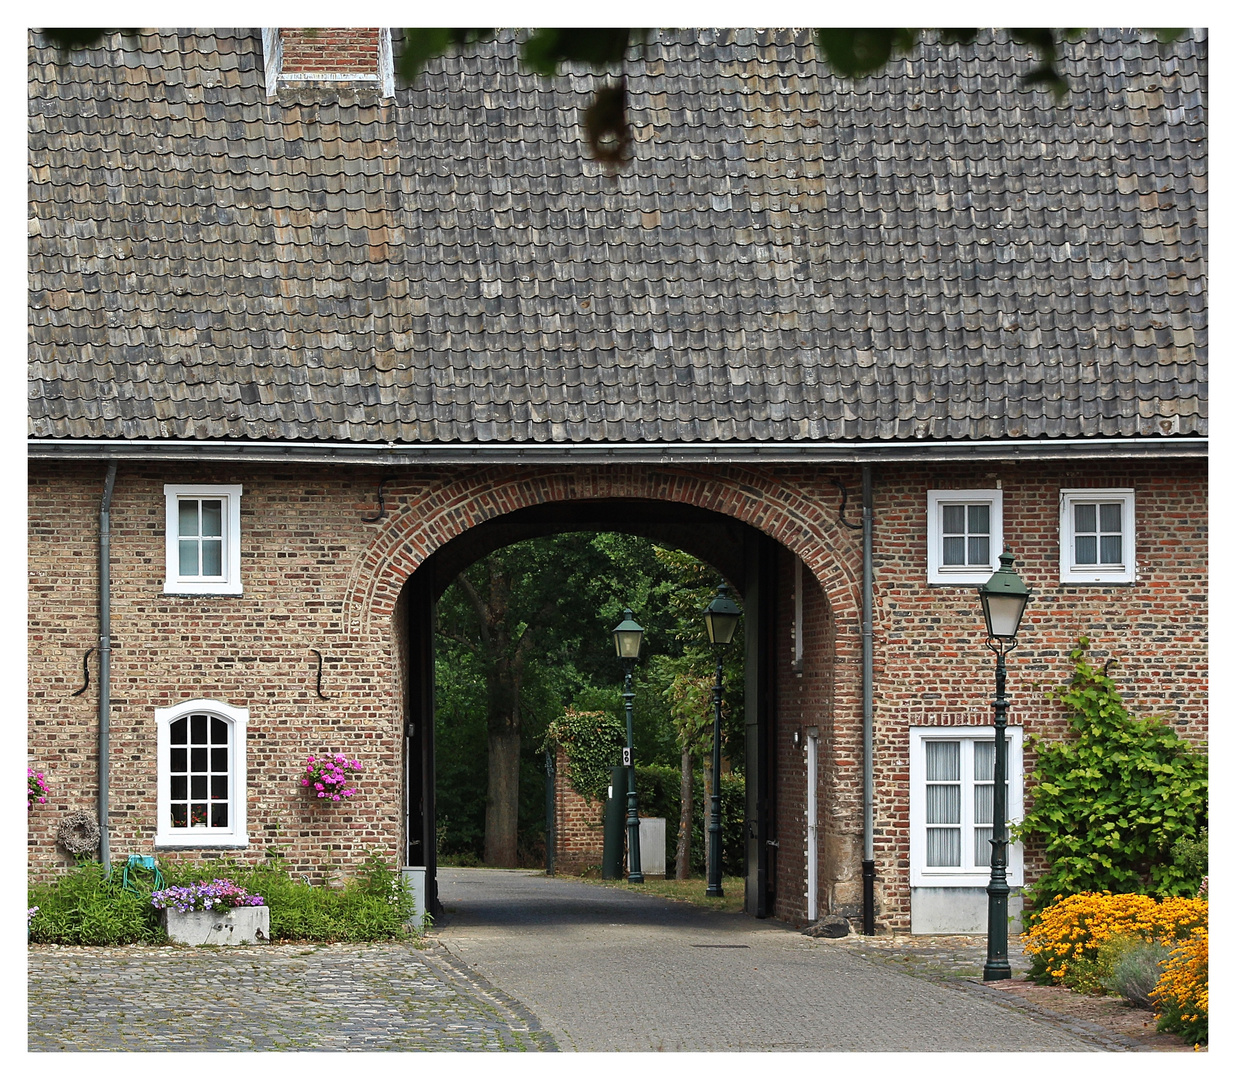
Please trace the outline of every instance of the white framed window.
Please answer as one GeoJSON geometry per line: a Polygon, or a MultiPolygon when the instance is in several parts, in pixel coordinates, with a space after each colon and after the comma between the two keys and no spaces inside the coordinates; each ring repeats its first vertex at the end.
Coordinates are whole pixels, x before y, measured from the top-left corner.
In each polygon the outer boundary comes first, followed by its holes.
{"type": "Polygon", "coordinates": [[[1061,583],[1133,583],[1136,576],[1134,494],[1133,489],[1063,489],[1060,500],[1061,583]]]}
{"type": "Polygon", "coordinates": [[[213,700],[193,699],[172,707],[155,710],[157,764],[157,807],[156,846],[191,847],[240,847],[248,845],[246,806],[246,734],[249,710],[213,700]]]}
{"type": "Polygon", "coordinates": [[[165,486],[166,518],[166,570],[164,592],[174,594],[242,594],[239,553],[241,485],[199,485],[169,484],[165,486]]]}
{"type": "MultiPolygon", "coordinates": [[[[986,885],[989,881],[994,798],[995,726],[955,728],[910,727],[911,841],[911,886],[986,885]]],[[[1006,811],[1009,823],[1019,822],[1022,814],[1022,729],[1010,726],[1006,729],[1007,749],[1006,811]]],[[[1007,876],[1010,886],[1023,885],[1023,846],[1010,842],[1007,849],[1007,876]]]]}
{"type": "Polygon", "coordinates": [[[928,584],[978,585],[985,583],[999,566],[999,555],[1003,549],[1002,520],[1002,490],[928,490],[927,522],[928,526],[928,584]]]}

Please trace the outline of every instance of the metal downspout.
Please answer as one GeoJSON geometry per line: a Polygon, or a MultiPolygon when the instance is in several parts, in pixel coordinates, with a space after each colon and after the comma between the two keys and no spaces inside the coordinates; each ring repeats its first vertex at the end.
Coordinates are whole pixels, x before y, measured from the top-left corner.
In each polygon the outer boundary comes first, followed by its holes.
{"type": "Polygon", "coordinates": [[[862,475],[863,497],[862,666],[863,752],[863,854],[862,871],[863,893],[863,934],[869,936],[875,933],[874,889],[875,873],[873,840],[874,824],[873,731],[873,506],[871,466],[864,466],[862,475]]]}
{"type": "Polygon", "coordinates": [[[100,619],[99,624],[99,756],[98,821],[100,832],[100,857],[105,873],[110,873],[111,867],[108,816],[109,795],[110,745],[110,510],[117,468],[116,459],[109,460],[100,512],[99,579],[100,619]]]}

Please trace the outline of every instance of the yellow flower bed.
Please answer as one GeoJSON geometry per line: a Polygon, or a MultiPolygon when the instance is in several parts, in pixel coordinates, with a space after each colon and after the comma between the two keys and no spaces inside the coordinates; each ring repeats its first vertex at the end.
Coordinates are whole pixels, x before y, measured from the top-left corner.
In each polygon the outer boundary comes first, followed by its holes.
{"type": "Polygon", "coordinates": [[[1159,1013],[1159,1029],[1175,1031],[1196,1044],[1208,1042],[1208,930],[1205,925],[1192,930],[1189,937],[1174,950],[1152,995],[1159,1013]]]}
{"type": "Polygon", "coordinates": [[[1036,917],[1030,929],[1020,936],[1025,950],[1031,958],[1031,977],[1084,992],[1103,992],[1100,950],[1104,943],[1117,937],[1136,938],[1176,948],[1154,992],[1164,1030],[1175,1030],[1196,1041],[1205,1041],[1208,1000],[1207,945],[1208,900],[1196,898],[1156,898],[1135,894],[1085,893],[1059,898],[1036,917]]]}

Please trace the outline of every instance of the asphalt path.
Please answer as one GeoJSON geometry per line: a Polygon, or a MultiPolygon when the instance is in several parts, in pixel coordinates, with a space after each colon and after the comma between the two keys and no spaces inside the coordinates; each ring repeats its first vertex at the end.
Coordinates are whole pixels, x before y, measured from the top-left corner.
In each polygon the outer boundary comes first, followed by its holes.
{"type": "Polygon", "coordinates": [[[563,1051],[844,1051],[848,1052],[1103,1051],[1100,1043],[956,984],[914,977],[800,933],[783,923],[704,909],[652,896],[532,872],[440,867],[439,896],[447,911],[430,935],[457,963],[521,1005],[563,1051]]]}

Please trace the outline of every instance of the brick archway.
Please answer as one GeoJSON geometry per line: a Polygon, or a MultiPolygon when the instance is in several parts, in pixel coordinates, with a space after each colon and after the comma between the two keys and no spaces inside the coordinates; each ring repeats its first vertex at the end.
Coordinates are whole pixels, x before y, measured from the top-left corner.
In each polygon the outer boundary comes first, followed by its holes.
{"type": "Polygon", "coordinates": [[[348,585],[346,615],[349,633],[369,637],[392,615],[406,581],[431,553],[475,526],[520,509],[556,502],[617,499],[639,499],[684,504],[726,515],[761,531],[801,559],[822,588],[837,621],[857,625],[860,608],[861,543],[856,533],[840,524],[839,493],[831,478],[787,468],[759,468],[729,465],[702,470],[667,466],[562,466],[492,466],[474,470],[455,469],[448,478],[428,481],[415,475],[389,483],[387,504],[398,507],[383,524],[354,568],[348,585]]]}
{"type": "MultiPolygon", "coordinates": [[[[861,538],[851,515],[843,515],[843,490],[831,475],[786,467],[720,467],[629,466],[497,466],[408,475],[386,483],[388,513],[354,567],[347,591],[346,631],[353,640],[369,640],[377,650],[389,648],[392,668],[411,711],[404,730],[423,734],[405,737],[406,841],[429,853],[435,838],[435,772],[432,742],[432,701],[414,697],[432,682],[432,592],[435,575],[415,575],[425,562],[472,530],[486,531],[504,518],[555,504],[598,505],[598,520],[632,503],[677,505],[736,521],[771,541],[767,555],[757,555],[760,603],[756,637],[748,640],[748,666],[757,663],[759,691],[748,706],[747,731],[758,743],[748,781],[747,906],[754,914],[795,915],[803,860],[781,851],[776,832],[795,814],[805,777],[778,779],[780,768],[796,771],[795,752],[787,742],[791,730],[813,706],[829,746],[821,783],[835,794],[830,812],[833,834],[819,846],[829,865],[829,889],[854,877],[852,853],[858,808],[849,786],[838,786],[837,769],[856,755],[861,734],[860,637],[861,538]],[[811,655],[820,658],[812,680],[784,670],[776,644],[791,624],[777,609],[775,594],[791,571],[789,561],[771,554],[775,550],[798,558],[818,589],[815,614],[800,610],[813,635],[811,655]],[[786,811],[775,809],[783,793],[786,811]]],[[[428,894],[436,905],[436,860],[430,853],[426,861],[428,894]]]]}

